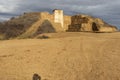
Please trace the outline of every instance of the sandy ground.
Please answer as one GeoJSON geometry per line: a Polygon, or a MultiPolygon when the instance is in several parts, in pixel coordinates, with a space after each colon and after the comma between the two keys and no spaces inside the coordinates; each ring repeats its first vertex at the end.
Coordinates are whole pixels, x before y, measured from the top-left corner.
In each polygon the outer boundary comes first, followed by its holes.
{"type": "Polygon", "coordinates": [[[40,75],[42,79],[43,80],[120,80],[120,33],[84,33],[80,32],[82,33],[62,33],[46,34],[52,37],[49,39],[30,39],[16,40],[12,40],[0,41],[0,80],[32,80],[32,77],[34,73],[36,73],[40,75]]]}

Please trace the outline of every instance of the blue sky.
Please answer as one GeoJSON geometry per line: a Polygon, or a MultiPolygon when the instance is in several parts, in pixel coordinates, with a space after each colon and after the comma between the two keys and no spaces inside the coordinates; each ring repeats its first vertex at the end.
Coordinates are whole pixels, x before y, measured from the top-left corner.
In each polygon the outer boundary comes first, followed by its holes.
{"type": "Polygon", "coordinates": [[[43,11],[47,11],[51,12],[54,9],[63,9],[65,14],[74,15],[80,13],[82,13],[97,17],[102,18],[102,19],[110,24],[114,25],[120,28],[120,0],[0,0],[0,21],[8,20],[10,18],[14,16],[20,15],[24,13],[25,12],[31,12],[35,11],[36,12],[43,11]]]}

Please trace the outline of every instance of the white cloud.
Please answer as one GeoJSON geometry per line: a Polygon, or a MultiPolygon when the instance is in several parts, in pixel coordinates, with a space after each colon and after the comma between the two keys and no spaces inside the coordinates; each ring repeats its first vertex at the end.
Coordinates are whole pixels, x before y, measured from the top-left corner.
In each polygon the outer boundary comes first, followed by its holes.
{"type": "Polygon", "coordinates": [[[5,13],[13,12],[17,9],[18,5],[18,2],[19,4],[20,0],[1,0],[0,3],[0,12],[5,13]]]}
{"type": "Polygon", "coordinates": [[[10,7],[4,5],[0,5],[0,12],[8,12],[6,13],[11,12],[12,12],[16,9],[15,8],[14,6],[10,6],[10,7]]]}

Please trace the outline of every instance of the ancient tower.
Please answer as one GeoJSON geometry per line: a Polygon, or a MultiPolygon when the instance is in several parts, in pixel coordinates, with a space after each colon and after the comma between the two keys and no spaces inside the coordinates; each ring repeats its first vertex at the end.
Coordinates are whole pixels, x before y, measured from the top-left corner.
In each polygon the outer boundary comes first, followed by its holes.
{"type": "Polygon", "coordinates": [[[63,10],[55,9],[54,11],[53,9],[54,17],[54,22],[56,23],[60,23],[62,28],[64,28],[64,21],[63,14],[63,10]]]}

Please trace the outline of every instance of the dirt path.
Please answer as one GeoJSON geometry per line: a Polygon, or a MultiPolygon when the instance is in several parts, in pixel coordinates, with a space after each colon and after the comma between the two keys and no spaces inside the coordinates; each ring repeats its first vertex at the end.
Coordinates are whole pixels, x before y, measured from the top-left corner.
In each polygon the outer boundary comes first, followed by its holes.
{"type": "Polygon", "coordinates": [[[120,63],[119,65],[120,57],[120,36],[119,38],[120,33],[112,34],[99,34],[69,33],[60,34],[62,35],[61,37],[59,32],[59,38],[56,33],[56,37],[48,39],[34,39],[16,40],[0,41],[0,80],[32,80],[32,77],[34,73],[38,73],[42,78],[42,80],[119,80],[120,78],[120,63]],[[115,35],[118,34],[118,36],[115,35]]]}

